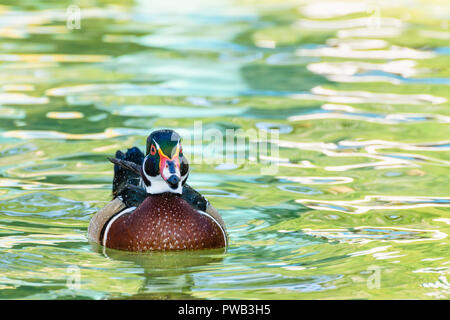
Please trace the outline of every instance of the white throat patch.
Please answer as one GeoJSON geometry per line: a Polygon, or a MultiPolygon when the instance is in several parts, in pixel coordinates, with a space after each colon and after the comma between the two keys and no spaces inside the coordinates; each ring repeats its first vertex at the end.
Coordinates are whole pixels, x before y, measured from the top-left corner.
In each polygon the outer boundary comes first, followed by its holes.
{"type": "Polygon", "coordinates": [[[147,193],[152,194],[159,194],[167,192],[179,194],[182,194],[182,180],[180,180],[180,181],[177,188],[176,189],[172,189],[164,179],[159,175],[155,177],[152,177],[148,175],[144,172],[145,177],[150,181],[151,185],[149,186],[145,185],[141,177],[141,185],[145,188],[147,193]]]}

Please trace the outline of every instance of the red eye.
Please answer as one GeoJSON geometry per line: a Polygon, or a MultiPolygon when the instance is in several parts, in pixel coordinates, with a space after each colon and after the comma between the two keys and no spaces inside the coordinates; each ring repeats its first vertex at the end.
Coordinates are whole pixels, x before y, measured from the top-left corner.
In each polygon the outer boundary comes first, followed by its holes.
{"type": "Polygon", "coordinates": [[[151,155],[155,155],[156,153],[156,149],[154,145],[151,145],[150,153],[151,155]]]}

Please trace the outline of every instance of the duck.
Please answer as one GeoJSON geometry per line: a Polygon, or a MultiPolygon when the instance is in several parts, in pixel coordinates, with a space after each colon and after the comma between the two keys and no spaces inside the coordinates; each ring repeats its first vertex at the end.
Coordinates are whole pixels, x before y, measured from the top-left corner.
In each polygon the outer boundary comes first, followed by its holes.
{"type": "Polygon", "coordinates": [[[124,152],[117,150],[114,157],[107,158],[114,164],[114,173],[112,185],[112,200],[92,216],[88,228],[88,240],[106,248],[127,251],[166,251],[226,248],[228,244],[228,237],[225,223],[218,212],[205,197],[186,183],[190,172],[189,162],[183,153],[180,134],[171,129],[154,130],[147,138],[145,153],[135,146],[124,152]]]}

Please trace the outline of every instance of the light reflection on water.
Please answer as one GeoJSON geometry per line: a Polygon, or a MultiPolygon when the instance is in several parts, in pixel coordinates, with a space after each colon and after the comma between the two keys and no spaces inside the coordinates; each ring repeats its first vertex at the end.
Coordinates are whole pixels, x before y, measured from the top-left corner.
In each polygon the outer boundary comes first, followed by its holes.
{"type": "Polygon", "coordinates": [[[379,4],[381,15],[374,21],[374,7],[364,2],[319,1],[278,5],[271,2],[189,1],[97,1],[82,7],[81,30],[66,29],[66,9],[72,2],[62,0],[50,5],[41,1],[4,1],[0,14],[0,256],[0,299],[147,298],[319,299],[326,298],[449,298],[448,282],[449,184],[449,126],[448,23],[442,15],[449,4],[439,0],[440,12],[424,2],[419,2],[420,13],[410,9],[409,2],[379,4]],[[85,237],[90,216],[110,199],[112,167],[105,157],[135,145],[142,147],[151,128],[168,127],[189,133],[198,119],[209,129],[280,129],[280,157],[261,157],[265,162],[248,161],[244,164],[193,164],[189,181],[219,209],[227,225],[231,244],[225,253],[216,251],[136,254],[103,249],[89,243],[85,237]],[[382,269],[381,288],[375,291],[366,286],[368,271],[374,265],[382,269]],[[77,266],[81,275],[81,288],[74,291],[67,286],[68,266],[77,266]],[[261,169],[270,160],[278,163],[278,173],[261,177],[261,169]]]}
{"type": "Polygon", "coordinates": [[[314,200],[300,199],[295,201],[314,209],[329,210],[335,210],[350,213],[360,214],[365,213],[371,210],[386,210],[411,209],[421,207],[450,207],[450,197],[442,198],[418,197],[411,197],[403,196],[405,197],[387,196],[366,196],[363,200],[343,201],[330,201],[314,200]]]}

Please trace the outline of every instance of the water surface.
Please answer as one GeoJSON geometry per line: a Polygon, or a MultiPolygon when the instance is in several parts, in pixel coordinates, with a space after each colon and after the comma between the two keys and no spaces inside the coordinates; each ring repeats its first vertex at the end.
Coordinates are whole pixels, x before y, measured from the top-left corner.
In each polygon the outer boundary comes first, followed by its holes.
{"type": "Polygon", "coordinates": [[[443,299],[450,298],[449,271],[450,194],[449,177],[450,154],[449,27],[449,4],[445,1],[346,2],[297,1],[148,1],[140,0],[48,1],[2,0],[0,6],[0,299],[13,299],[443,299]],[[241,165],[213,164],[193,164],[189,184],[202,191],[221,213],[228,228],[231,243],[227,251],[132,254],[99,248],[89,243],[86,237],[89,218],[111,198],[112,165],[105,158],[134,145],[144,147],[145,138],[153,128],[165,127],[192,132],[196,121],[225,133],[225,129],[280,129],[278,173],[261,175],[262,162],[248,161],[241,165]],[[81,29],[70,29],[66,25],[68,6],[74,4],[81,8],[81,29]],[[80,276],[79,286],[74,286],[70,279],[77,272],[80,276]]]}

